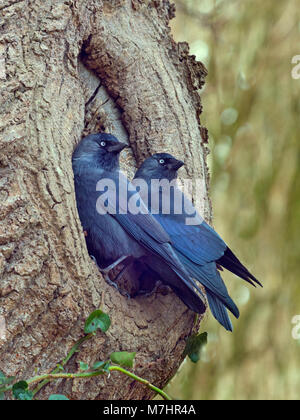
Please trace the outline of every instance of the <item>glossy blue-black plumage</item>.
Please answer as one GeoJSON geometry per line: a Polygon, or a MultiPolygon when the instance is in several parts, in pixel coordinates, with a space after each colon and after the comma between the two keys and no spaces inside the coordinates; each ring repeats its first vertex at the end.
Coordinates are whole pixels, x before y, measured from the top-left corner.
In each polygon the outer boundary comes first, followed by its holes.
{"type": "Polygon", "coordinates": [[[226,287],[217,269],[217,264],[224,267],[253,285],[260,284],[257,280],[236,257],[217,233],[201,218],[192,205],[176,186],[172,189],[170,194],[171,210],[169,214],[164,214],[162,210],[162,202],[166,193],[162,188],[154,187],[153,180],[162,180],[175,181],[177,176],[177,171],[183,162],[176,160],[172,155],[161,153],[146,159],[137,172],[134,183],[138,183],[139,178],[147,182],[148,188],[141,192],[143,199],[148,202],[148,205],[156,219],[168,233],[179,258],[190,274],[204,286],[207,294],[208,303],[215,318],[223,325],[226,330],[232,331],[232,325],[226,309],[230,310],[235,317],[239,318],[239,310],[229,295],[226,287]],[[175,196],[177,200],[181,197],[182,214],[175,214],[174,205],[175,196]],[[187,224],[187,219],[196,218],[194,224],[187,224]],[[153,204],[153,197],[159,196],[159,201],[153,204]]]}
{"type": "MultiPolygon", "coordinates": [[[[76,197],[78,212],[83,228],[86,233],[86,240],[89,253],[95,257],[100,268],[104,268],[124,256],[131,256],[141,261],[165,283],[169,285],[187,306],[197,313],[203,313],[205,309],[205,304],[200,295],[201,291],[182,265],[179,259],[171,245],[169,236],[163,228],[148,211],[144,204],[145,213],[136,215],[126,212],[126,208],[129,198],[136,192],[127,179],[119,170],[119,154],[123,147],[113,135],[102,133],[87,136],[79,144],[75,150],[72,159],[74,175],[76,197]],[[103,186],[99,186],[99,182],[105,180],[112,181],[116,187],[115,202],[112,196],[108,199],[106,204],[99,200],[103,186]],[[128,195],[124,203],[123,196],[118,193],[121,188],[126,188],[128,195]],[[99,214],[99,209],[101,210],[107,203],[106,213],[99,214]],[[194,292],[196,287],[200,293],[194,292]]],[[[107,195],[112,194],[113,190],[108,190],[107,195]]]]}

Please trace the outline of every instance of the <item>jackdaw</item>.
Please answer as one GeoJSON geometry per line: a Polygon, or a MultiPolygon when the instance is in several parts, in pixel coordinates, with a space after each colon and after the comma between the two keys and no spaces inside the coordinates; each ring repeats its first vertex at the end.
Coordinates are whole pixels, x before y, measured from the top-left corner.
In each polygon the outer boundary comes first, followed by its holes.
{"type": "Polygon", "coordinates": [[[226,308],[230,310],[235,317],[239,318],[239,311],[236,305],[230,297],[218,270],[223,267],[255,286],[255,283],[261,285],[259,281],[255,278],[239,260],[212,227],[207,224],[198,213],[193,205],[179,188],[176,181],[178,169],[184,165],[182,161],[175,159],[172,155],[165,153],[158,153],[146,159],[136,173],[133,182],[137,187],[142,179],[145,184],[143,189],[140,185],[139,193],[153,215],[169,235],[173,247],[176,251],[178,257],[192,277],[201,283],[205,288],[209,305],[214,316],[226,330],[232,331],[233,327],[226,308]],[[163,180],[170,184],[163,186],[163,180]]]}

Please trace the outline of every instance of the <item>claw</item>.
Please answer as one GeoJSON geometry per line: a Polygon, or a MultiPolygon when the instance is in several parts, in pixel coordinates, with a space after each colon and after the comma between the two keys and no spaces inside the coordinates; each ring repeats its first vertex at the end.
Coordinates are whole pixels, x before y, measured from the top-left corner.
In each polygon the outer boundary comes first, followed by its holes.
{"type": "Polygon", "coordinates": [[[130,294],[125,291],[120,289],[118,285],[118,281],[122,278],[122,276],[127,269],[128,267],[127,265],[121,270],[115,278],[113,282],[109,277],[109,273],[121,263],[128,258],[131,258],[128,256],[122,256],[116,261],[110,265],[103,269],[99,269],[101,273],[102,273],[105,280],[108,284],[116,288],[121,295],[126,296],[129,300],[130,298],[130,294]]]}
{"type": "Polygon", "coordinates": [[[91,259],[98,265],[96,259],[93,255],[90,255],[91,259]]]}
{"type": "MultiPolygon", "coordinates": [[[[106,273],[104,273],[103,276],[106,282],[111,286],[112,286],[117,289],[118,292],[122,295],[130,299],[130,295],[126,292],[125,292],[119,288],[118,284],[110,279],[109,275],[106,273]]],[[[119,276],[117,276],[116,280],[117,280],[119,276]]]]}
{"type": "Polygon", "coordinates": [[[108,274],[104,274],[104,276],[103,276],[106,282],[111,286],[115,287],[118,291],[121,295],[122,294],[117,284],[117,283],[114,282],[110,279],[108,274]]]}

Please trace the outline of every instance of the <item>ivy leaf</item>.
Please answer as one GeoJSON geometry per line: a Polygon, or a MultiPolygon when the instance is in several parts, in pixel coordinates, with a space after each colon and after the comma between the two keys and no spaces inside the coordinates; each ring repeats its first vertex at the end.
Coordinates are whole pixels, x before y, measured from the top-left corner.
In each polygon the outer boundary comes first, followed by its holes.
{"type": "Polygon", "coordinates": [[[89,369],[89,368],[88,364],[85,363],[80,361],[79,363],[80,365],[80,369],[81,371],[85,371],[89,369]]]}
{"type": "Polygon", "coordinates": [[[48,400],[69,400],[65,395],[61,394],[53,394],[49,396],[48,400]]]}
{"type": "Polygon", "coordinates": [[[109,316],[102,311],[101,310],[97,310],[93,312],[92,312],[88,318],[85,323],[84,332],[87,334],[92,333],[99,329],[104,332],[106,332],[109,328],[111,324],[111,320],[110,320],[109,316]]]}
{"type": "Polygon", "coordinates": [[[190,336],[187,341],[184,353],[185,357],[187,354],[188,356],[193,363],[197,363],[200,359],[201,351],[203,348],[207,343],[207,334],[206,332],[204,333],[190,336]]]}
{"type": "Polygon", "coordinates": [[[97,363],[96,361],[92,367],[93,370],[103,370],[103,372],[107,372],[108,374],[109,370],[110,362],[108,361],[98,361],[97,363]]]}
{"type": "Polygon", "coordinates": [[[122,366],[131,368],[132,366],[133,368],[133,363],[136,353],[134,352],[132,353],[124,351],[122,352],[113,352],[110,356],[111,361],[116,364],[122,366]]]}
{"type": "Polygon", "coordinates": [[[14,384],[12,389],[14,397],[18,400],[31,400],[33,399],[33,395],[32,391],[29,391],[28,388],[28,383],[25,381],[21,381],[14,384]]]}

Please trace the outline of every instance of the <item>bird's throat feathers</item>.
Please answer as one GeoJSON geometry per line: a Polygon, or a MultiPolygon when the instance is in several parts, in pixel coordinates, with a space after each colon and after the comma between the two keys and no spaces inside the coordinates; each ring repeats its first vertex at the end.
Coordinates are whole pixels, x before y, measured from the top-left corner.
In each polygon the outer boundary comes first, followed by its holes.
{"type": "Polygon", "coordinates": [[[92,154],[85,154],[83,153],[79,155],[74,155],[72,160],[73,164],[74,171],[79,171],[90,168],[93,169],[97,169],[103,171],[111,172],[119,170],[119,155],[115,154],[105,155],[99,155],[98,153],[92,154]]]}

